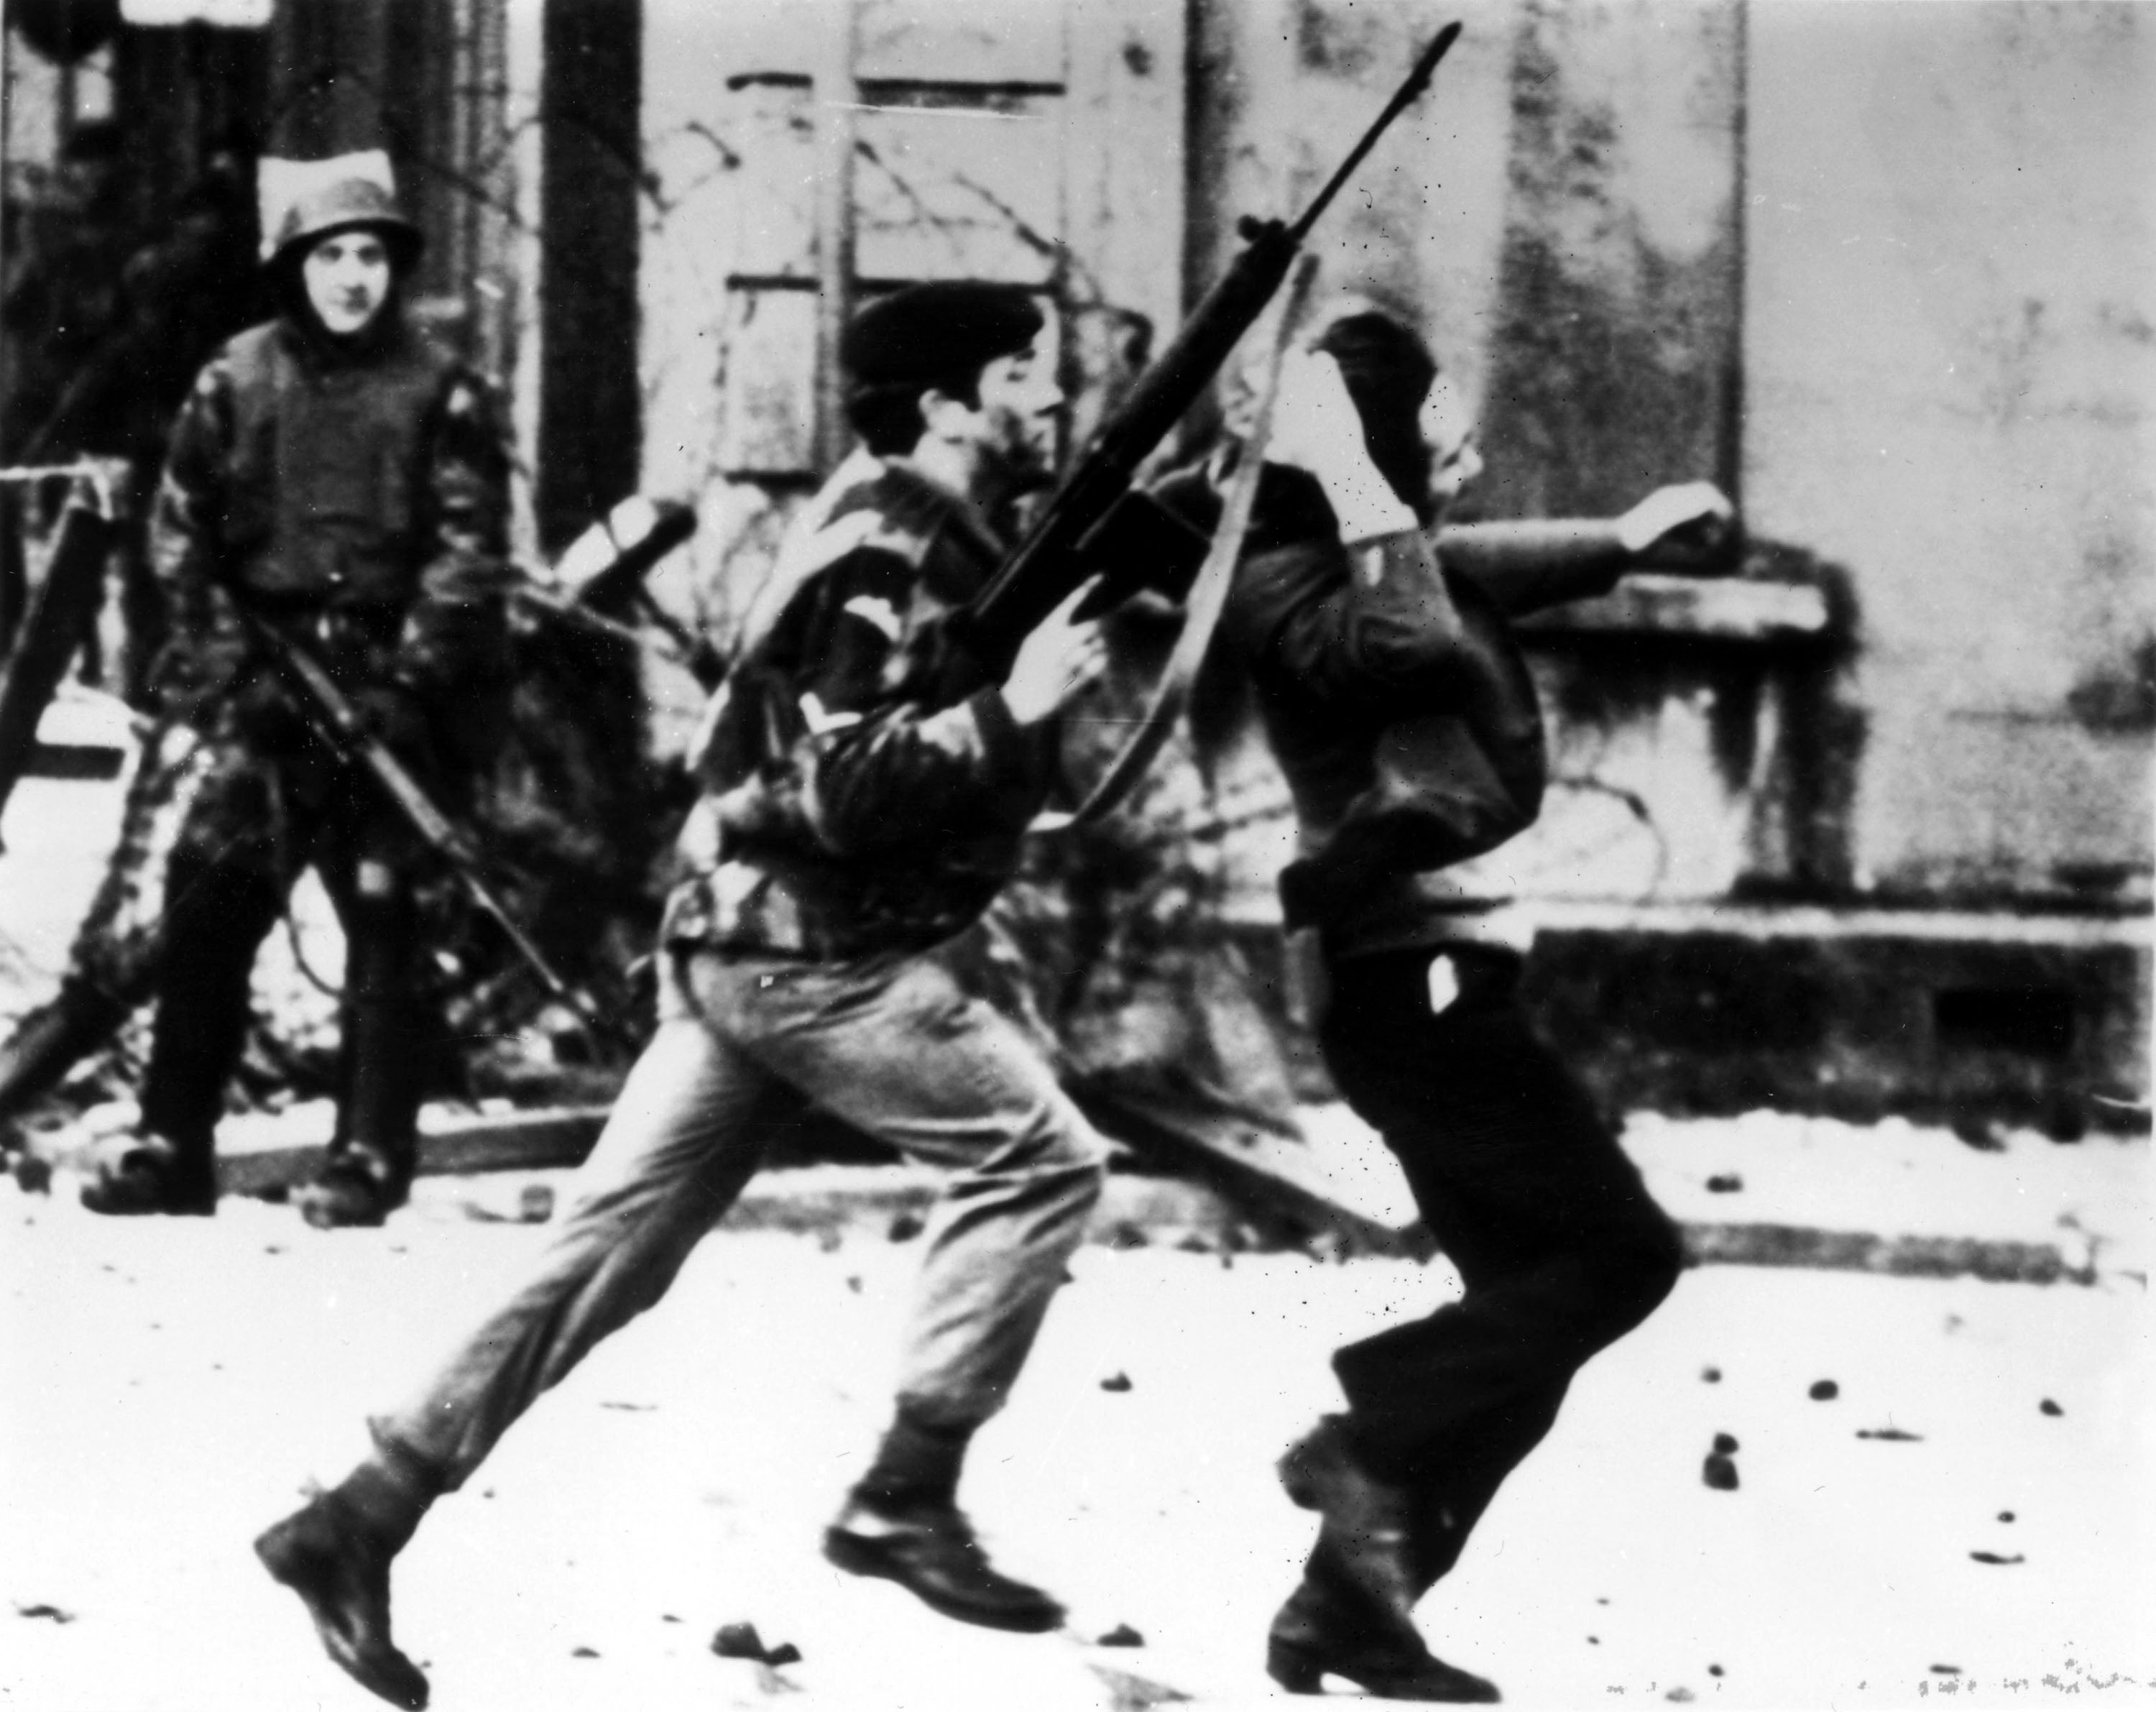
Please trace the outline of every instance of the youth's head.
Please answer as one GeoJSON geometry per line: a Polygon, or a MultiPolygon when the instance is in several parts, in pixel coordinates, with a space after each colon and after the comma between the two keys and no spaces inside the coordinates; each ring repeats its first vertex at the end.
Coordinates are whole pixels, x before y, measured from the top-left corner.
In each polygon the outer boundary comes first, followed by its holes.
{"type": "Polygon", "coordinates": [[[1363,309],[1338,316],[1325,326],[1312,347],[1332,356],[1363,424],[1365,442],[1378,470],[1399,496],[1428,522],[1441,513],[1480,472],[1483,464],[1473,440],[1473,416],[1419,335],[1383,310],[1363,309]]]}
{"type": "Polygon", "coordinates": [[[422,252],[421,234],[398,207],[393,191],[377,176],[357,171],[347,176],[327,175],[290,199],[268,238],[269,268],[280,301],[336,340],[360,339],[379,324],[422,252]]]}
{"type": "Polygon", "coordinates": [[[1052,457],[1056,412],[1065,400],[1043,339],[1044,317],[1029,294],[1018,287],[939,281],[903,288],[873,300],[854,316],[842,337],[839,357],[849,378],[848,417],[868,450],[880,455],[911,455],[959,475],[967,487],[1021,486],[1046,472],[1052,457]]]}

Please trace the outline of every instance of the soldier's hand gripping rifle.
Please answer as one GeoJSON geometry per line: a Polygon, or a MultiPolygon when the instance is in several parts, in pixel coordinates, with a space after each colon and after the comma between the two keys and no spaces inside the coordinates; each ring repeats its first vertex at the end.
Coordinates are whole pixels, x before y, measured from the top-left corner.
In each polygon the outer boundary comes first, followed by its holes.
{"type": "Polygon", "coordinates": [[[1245,218],[1239,229],[1246,245],[1093,441],[1024,539],[982,590],[949,620],[938,676],[954,696],[1001,676],[1025,635],[1090,575],[1105,569],[1104,589],[1087,602],[1096,612],[1144,585],[1145,567],[1102,564],[1116,553],[1111,537],[1130,519],[1119,511],[1138,469],[1199,396],[1280,288],[1307,234],[1387,128],[1424,89],[1462,28],[1456,21],[1441,30],[1379,115],[1307,208],[1291,224],[1245,218]]]}
{"type": "Polygon", "coordinates": [[[312,727],[345,762],[367,773],[414,832],[444,862],[475,904],[495,922],[521,957],[554,999],[574,1012],[595,1036],[624,1046],[633,1044],[557,972],[485,878],[480,853],[468,835],[439,808],[312,655],[265,619],[242,608],[245,622],[267,650],[296,705],[312,727]]]}

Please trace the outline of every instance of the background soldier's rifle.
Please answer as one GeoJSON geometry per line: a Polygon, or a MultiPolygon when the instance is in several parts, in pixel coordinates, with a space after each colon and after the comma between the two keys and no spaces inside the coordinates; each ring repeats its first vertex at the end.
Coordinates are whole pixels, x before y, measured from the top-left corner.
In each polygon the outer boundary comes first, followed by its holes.
{"type": "Polygon", "coordinates": [[[1311,229],[1390,124],[1424,89],[1462,28],[1457,22],[1442,29],[1380,114],[1317,196],[1292,224],[1245,218],[1239,229],[1246,244],[1086,451],[1028,533],[979,594],[952,616],[946,632],[947,657],[938,664],[943,687],[954,696],[1002,675],[1024,636],[1090,575],[1103,573],[1103,586],[1087,604],[1098,611],[1145,586],[1152,568],[1127,561],[1145,549],[1126,545],[1156,533],[1131,512],[1145,503],[1132,493],[1137,470],[1199,395],[1277,291],[1311,229]]]}
{"type": "Polygon", "coordinates": [[[557,972],[484,877],[481,857],[470,838],[441,810],[307,649],[260,615],[242,608],[245,622],[264,646],[308,722],[342,760],[368,773],[408,825],[447,866],[476,905],[495,922],[521,957],[555,999],[576,1013],[595,1036],[626,1045],[617,1030],[557,972]]]}
{"type": "MultiPolygon", "coordinates": [[[[8,1143],[7,1123],[61,1081],[70,1067],[100,1048],[153,994],[163,949],[162,908],[145,916],[143,891],[154,889],[162,876],[141,877],[109,871],[75,943],[58,994],[23,1017],[0,1046],[0,1145],[8,1143]]],[[[547,606],[572,618],[620,601],[640,589],[640,580],[664,556],[695,532],[695,513],[686,506],[632,500],[617,506],[572,548],[554,568],[547,606]]],[[[188,728],[167,720],[149,730],[121,824],[123,847],[132,839],[143,859],[156,861],[159,824],[172,820],[200,762],[198,741],[188,728]]]]}

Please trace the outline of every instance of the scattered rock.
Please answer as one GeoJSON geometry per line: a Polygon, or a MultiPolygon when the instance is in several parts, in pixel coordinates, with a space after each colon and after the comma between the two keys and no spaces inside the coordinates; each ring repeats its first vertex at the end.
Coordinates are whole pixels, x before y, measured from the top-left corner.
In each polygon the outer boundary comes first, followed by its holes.
{"type": "Polygon", "coordinates": [[[818,1244],[819,1252],[828,1254],[836,1252],[843,1244],[843,1233],[835,1226],[824,1229],[818,1233],[818,1244]]]}
{"type": "Polygon", "coordinates": [[[2001,1523],[2012,1524],[2016,1519],[2015,1511],[2005,1510],[1998,1513],[1997,1519],[2001,1523]]]}
{"type": "Polygon", "coordinates": [[[1102,1647],[1123,1648],[1142,1648],[1145,1643],[1142,1634],[1127,1623],[1119,1623],[1113,1628],[1098,1637],[1095,1644],[1102,1647]]]}
{"type": "Polygon", "coordinates": [[[1713,1440],[1712,1451],[1704,1460],[1702,1476],[1703,1483],[1712,1489],[1724,1491],[1738,1490],[1739,1476],[1732,1455],[1739,1447],[1738,1439],[1726,1432],[1717,1432],[1713,1440]]]}
{"type": "Polygon", "coordinates": [[[1664,1697],[1667,1701],[1681,1704],[1692,1702],[1696,1697],[1691,1690],[1682,1686],[1676,1686],[1668,1691],[1664,1697]]]}
{"type": "Polygon", "coordinates": [[[1700,1376],[1703,1382],[1712,1384],[1719,1383],[1722,1377],[1721,1369],[1710,1365],[1702,1370],[1700,1376]]]}
{"type": "Polygon", "coordinates": [[[894,1243],[903,1243],[918,1236],[926,1227],[926,1221],[921,1215],[910,1211],[900,1211],[894,1216],[887,1231],[888,1240],[894,1243]]]}
{"type": "Polygon", "coordinates": [[[1732,1174],[1715,1174],[1707,1178],[1705,1186],[1709,1193],[1725,1194],[1741,1192],[1744,1187],[1741,1176],[1732,1174]]]}
{"type": "Polygon", "coordinates": [[[803,1655],[793,1643],[782,1643],[773,1648],[766,1646],[752,1622],[724,1624],[716,1632],[711,1644],[711,1652],[721,1658],[747,1659],[765,1666],[776,1667],[799,1662],[803,1655]]]}
{"type": "Polygon", "coordinates": [[[13,1174],[20,1190],[25,1194],[49,1195],[53,1170],[49,1161],[26,1151],[16,1155],[12,1166],[13,1174]]]}
{"type": "Polygon", "coordinates": [[[655,1404],[614,1400],[603,1400],[600,1405],[601,1408],[624,1412],[653,1412],[658,1407],[655,1404]]]}
{"type": "Polygon", "coordinates": [[[851,1293],[860,1294],[863,1288],[863,1281],[859,1274],[848,1275],[845,1283],[847,1288],[851,1293]]]}
{"type": "Polygon", "coordinates": [[[2049,1398],[2044,1398],[2040,1404],[2040,1412],[2050,1416],[2059,1416],[2063,1415],[2063,1408],[2054,1401],[2049,1398]]]}
{"type": "Polygon", "coordinates": [[[1150,1236],[1142,1226],[1132,1221],[1118,1221],[1095,1239],[1111,1250],[1128,1251],[1144,1248],[1150,1245],[1150,1236]]]}
{"type": "Polygon", "coordinates": [[[18,1604],[16,1607],[17,1614],[23,1618],[48,1620],[61,1626],[75,1621],[74,1613],[49,1603],[18,1604]]]}
{"type": "Polygon", "coordinates": [[[1891,1426],[1884,1428],[1874,1429],[1859,1429],[1855,1435],[1861,1439],[1900,1442],[1915,1442],[1922,1441],[1921,1436],[1891,1426]]]}
{"type": "Polygon", "coordinates": [[[1933,1663],[1929,1669],[1934,1673],[1948,1675],[1959,1675],[1961,1672],[1959,1667],[1951,1664],[1933,1663]]]}
{"type": "Polygon", "coordinates": [[[1132,1382],[1126,1373],[1119,1372],[1100,1381],[1100,1388],[1105,1391],[1119,1393],[1130,1391],[1132,1388],[1132,1382]]]}
{"type": "Polygon", "coordinates": [[[1994,1565],[2018,1565],[2025,1561],[2025,1555],[2020,1554],[2006,1556],[1984,1550],[1975,1550],[1969,1553],[1969,1556],[1977,1562],[1994,1565]]]}
{"type": "Polygon", "coordinates": [[[1832,1401],[1839,1396],[1839,1387],[1837,1382],[1830,1379],[1823,1379],[1815,1382],[1810,1388],[1808,1395],[1813,1401],[1832,1401]]]}
{"type": "Polygon", "coordinates": [[[1995,1153],[2007,1151],[2007,1144],[1994,1125],[1981,1117],[1966,1116],[1955,1120],[1951,1126],[1952,1133],[1966,1145],[1977,1151],[1995,1153]]]}
{"type": "Polygon", "coordinates": [[[587,1659],[597,1659],[602,1656],[596,1649],[585,1646],[580,1646],[572,1649],[570,1656],[576,1658],[587,1659]]]}
{"type": "Polygon", "coordinates": [[[1734,1437],[1726,1432],[1718,1432],[1714,1438],[1712,1447],[1715,1453],[1724,1455],[1734,1454],[1740,1447],[1739,1442],[1734,1437]]]}
{"type": "Polygon", "coordinates": [[[1708,1673],[1712,1676],[1718,1679],[1724,1675],[1724,1671],[1719,1665],[1711,1663],[1707,1668],[1708,1673]]]}

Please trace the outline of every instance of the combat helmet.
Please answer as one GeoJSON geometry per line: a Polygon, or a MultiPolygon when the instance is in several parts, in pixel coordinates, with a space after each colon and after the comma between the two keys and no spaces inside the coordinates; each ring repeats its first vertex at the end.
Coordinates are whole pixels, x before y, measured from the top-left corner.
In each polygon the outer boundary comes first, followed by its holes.
{"type": "Polygon", "coordinates": [[[389,249],[393,264],[400,275],[408,274],[424,250],[424,235],[398,203],[390,162],[385,152],[370,149],[314,162],[264,158],[259,170],[263,261],[273,272],[284,270],[314,242],[336,231],[363,227],[379,231],[389,249]]]}

